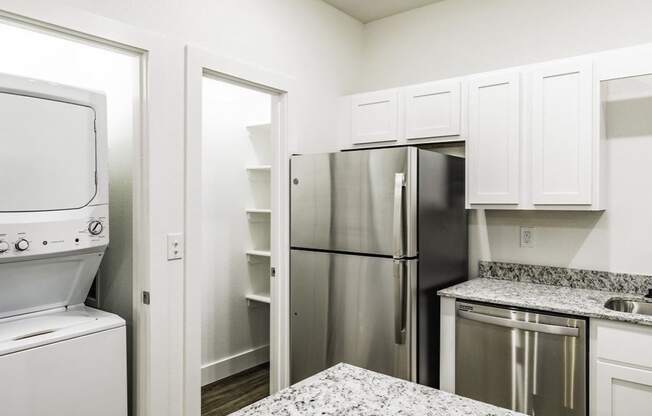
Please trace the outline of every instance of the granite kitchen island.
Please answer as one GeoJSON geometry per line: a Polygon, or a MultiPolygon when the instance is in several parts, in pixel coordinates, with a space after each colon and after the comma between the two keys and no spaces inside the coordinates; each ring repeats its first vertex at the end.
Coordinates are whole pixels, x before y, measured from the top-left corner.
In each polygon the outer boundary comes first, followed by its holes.
{"type": "Polygon", "coordinates": [[[428,416],[524,416],[520,413],[510,411],[470,399],[345,364],[339,364],[232,414],[238,416],[281,415],[285,416],[304,415],[325,415],[360,416],[383,415],[428,416]]]}

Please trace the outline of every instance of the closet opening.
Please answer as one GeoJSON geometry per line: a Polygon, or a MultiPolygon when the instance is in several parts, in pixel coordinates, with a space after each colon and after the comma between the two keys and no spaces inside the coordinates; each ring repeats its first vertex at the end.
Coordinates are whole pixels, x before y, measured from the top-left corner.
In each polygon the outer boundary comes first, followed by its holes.
{"type": "Polygon", "coordinates": [[[272,127],[278,96],[259,87],[205,73],[202,79],[201,190],[202,260],[201,287],[201,401],[202,415],[228,414],[269,395],[270,389],[270,318],[274,231],[276,218],[272,200],[276,170],[274,154],[278,137],[272,127]]]}

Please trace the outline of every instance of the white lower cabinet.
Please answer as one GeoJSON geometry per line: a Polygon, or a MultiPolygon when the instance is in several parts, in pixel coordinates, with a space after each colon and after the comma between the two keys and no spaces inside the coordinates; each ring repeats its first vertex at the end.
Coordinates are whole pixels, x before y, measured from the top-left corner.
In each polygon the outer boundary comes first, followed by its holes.
{"type": "Polygon", "coordinates": [[[598,360],[596,364],[596,396],[594,400],[596,408],[595,416],[624,416],[652,414],[652,371],[598,360]]]}
{"type": "Polygon", "coordinates": [[[608,321],[591,320],[591,368],[590,372],[591,394],[590,412],[592,416],[619,416],[652,415],[652,327],[608,321]]]}

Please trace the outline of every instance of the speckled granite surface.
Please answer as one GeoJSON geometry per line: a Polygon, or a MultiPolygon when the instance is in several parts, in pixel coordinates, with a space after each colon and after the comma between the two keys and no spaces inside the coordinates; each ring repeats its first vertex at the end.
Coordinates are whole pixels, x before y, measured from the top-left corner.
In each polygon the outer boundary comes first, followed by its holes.
{"type": "Polygon", "coordinates": [[[438,291],[439,296],[453,297],[459,299],[469,300],[548,311],[566,314],[621,321],[652,326],[652,316],[613,311],[604,307],[605,302],[612,297],[641,300],[643,296],[614,292],[539,284],[489,278],[478,278],[438,291]]]}
{"type": "Polygon", "coordinates": [[[647,293],[648,288],[652,288],[652,276],[646,275],[619,273],[581,269],[499,262],[479,261],[479,276],[481,277],[550,285],[586,289],[591,289],[634,294],[643,295],[647,293]]]}
{"type": "Polygon", "coordinates": [[[338,364],[278,393],[249,406],[233,414],[239,416],[284,415],[282,416],[307,415],[375,416],[385,415],[424,416],[525,416],[520,413],[509,411],[487,404],[366,370],[345,364],[338,364]]]}

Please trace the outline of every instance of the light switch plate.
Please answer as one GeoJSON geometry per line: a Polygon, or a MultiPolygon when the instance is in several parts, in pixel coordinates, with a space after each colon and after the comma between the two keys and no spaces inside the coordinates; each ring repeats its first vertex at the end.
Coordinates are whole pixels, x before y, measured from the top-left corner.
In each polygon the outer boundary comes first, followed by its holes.
{"type": "Polygon", "coordinates": [[[531,248],[535,247],[535,228],[531,227],[520,227],[520,247],[527,248],[531,248]]]}
{"type": "Polygon", "coordinates": [[[184,254],[183,233],[171,233],[167,235],[167,256],[168,260],[173,260],[182,259],[184,254]]]}

